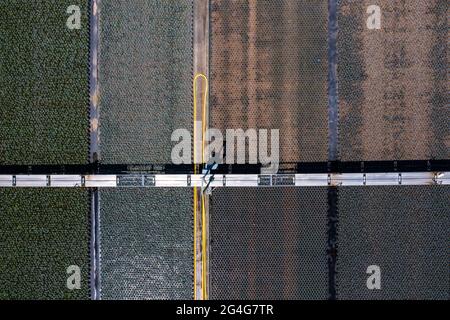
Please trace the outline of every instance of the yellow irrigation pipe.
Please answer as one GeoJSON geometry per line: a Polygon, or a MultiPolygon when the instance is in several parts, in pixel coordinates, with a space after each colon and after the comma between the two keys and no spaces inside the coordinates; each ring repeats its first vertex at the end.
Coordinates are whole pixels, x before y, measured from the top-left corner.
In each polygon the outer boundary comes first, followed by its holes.
{"type": "MultiPolygon", "coordinates": [[[[193,110],[194,116],[193,114],[194,122],[194,162],[195,164],[196,156],[196,150],[195,146],[196,140],[196,135],[197,107],[197,91],[196,82],[198,78],[201,78],[205,80],[205,92],[203,97],[202,106],[202,162],[204,162],[204,144],[205,140],[204,133],[206,130],[206,103],[208,88],[208,82],[207,78],[204,74],[200,74],[200,73],[195,75],[193,82],[193,88],[194,112],[193,110]]],[[[194,165],[194,173],[198,173],[196,171],[196,167],[194,165]]]]}
{"type": "Polygon", "coordinates": [[[206,256],[206,209],[205,198],[202,193],[202,256],[204,257],[202,261],[202,284],[203,300],[207,300],[206,279],[206,261],[207,263],[206,256]]]}
{"type": "Polygon", "coordinates": [[[197,191],[195,186],[194,188],[194,234],[194,249],[193,253],[194,261],[194,300],[197,300],[196,280],[197,279],[196,274],[196,251],[197,243],[196,239],[197,233],[196,234],[197,224],[196,214],[197,210],[197,191]]]}
{"type": "MultiPolygon", "coordinates": [[[[206,102],[208,86],[208,82],[207,77],[203,74],[196,74],[193,80],[193,101],[194,99],[193,112],[194,126],[193,143],[194,153],[193,151],[194,159],[194,174],[197,174],[196,157],[196,152],[197,108],[197,93],[196,82],[199,77],[205,80],[205,91],[203,99],[202,108],[202,163],[204,163],[204,149],[206,125],[206,102]]],[[[206,290],[204,284],[206,278],[205,273],[205,269],[206,263],[204,260],[206,250],[204,244],[206,242],[205,231],[204,224],[205,226],[205,217],[206,215],[204,205],[204,200],[202,196],[201,211],[202,209],[202,258],[201,256],[202,264],[202,280],[201,284],[203,299],[205,299],[205,294],[206,290]]],[[[197,231],[197,221],[196,217],[197,211],[197,202],[198,198],[197,193],[197,187],[194,187],[194,300],[198,299],[197,298],[196,286],[197,276],[196,265],[197,231]]]]}

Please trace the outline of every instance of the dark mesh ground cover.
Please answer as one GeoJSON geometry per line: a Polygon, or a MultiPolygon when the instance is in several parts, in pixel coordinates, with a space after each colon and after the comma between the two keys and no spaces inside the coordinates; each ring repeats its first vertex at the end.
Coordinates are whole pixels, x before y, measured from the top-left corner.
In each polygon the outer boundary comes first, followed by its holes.
{"type": "Polygon", "coordinates": [[[210,282],[211,286],[210,297],[214,299],[326,299],[328,295],[327,256],[327,188],[260,188],[256,189],[242,188],[219,188],[214,191],[211,198],[210,215],[210,282]]]}
{"type": "Polygon", "coordinates": [[[89,299],[89,294],[89,191],[85,190],[51,189],[0,189],[0,299],[89,299]],[[81,289],[71,291],[65,286],[68,277],[67,268],[72,265],[78,265],[81,270],[81,289]]]}
{"type": "Polygon", "coordinates": [[[138,0],[128,1],[102,0],[100,8],[100,51],[99,56],[100,108],[100,137],[101,157],[104,163],[171,163],[171,133],[178,128],[192,129],[192,35],[192,13],[193,7],[192,0],[173,1],[155,0],[138,0]]]}
{"type": "Polygon", "coordinates": [[[280,130],[280,161],[285,162],[312,161],[326,161],[328,128],[327,115],[328,102],[327,89],[327,28],[328,18],[327,1],[310,1],[306,0],[292,1],[285,0],[267,1],[211,0],[210,69],[210,101],[211,127],[223,130],[229,128],[234,129],[263,128],[280,130]]]}
{"type": "Polygon", "coordinates": [[[192,206],[192,189],[177,189],[133,189],[101,190],[100,195],[100,289],[101,299],[193,299],[193,237],[192,206]]]}
{"type": "Polygon", "coordinates": [[[449,299],[450,219],[449,212],[450,204],[448,186],[400,186],[398,187],[368,187],[362,188],[352,187],[340,188],[337,261],[337,299],[449,299]],[[367,275],[366,270],[369,265],[378,265],[381,269],[381,290],[369,290],[366,286],[367,275]]]}
{"type": "Polygon", "coordinates": [[[86,163],[88,159],[88,108],[89,104],[88,77],[89,47],[88,0],[29,1],[11,0],[1,0],[0,5],[0,40],[1,44],[0,58],[0,164],[45,164],[86,163]],[[65,10],[71,5],[79,5],[82,15],[81,30],[70,30],[65,26],[69,15],[65,10]]]}
{"type": "Polygon", "coordinates": [[[450,136],[448,110],[448,82],[447,78],[448,66],[447,50],[448,32],[448,0],[410,0],[406,1],[398,0],[339,0],[338,13],[338,83],[340,122],[340,158],[345,161],[366,160],[396,160],[443,159],[449,158],[450,136]],[[369,16],[366,12],[368,5],[379,5],[382,11],[381,30],[369,30],[366,26],[366,21],[369,16]]]}

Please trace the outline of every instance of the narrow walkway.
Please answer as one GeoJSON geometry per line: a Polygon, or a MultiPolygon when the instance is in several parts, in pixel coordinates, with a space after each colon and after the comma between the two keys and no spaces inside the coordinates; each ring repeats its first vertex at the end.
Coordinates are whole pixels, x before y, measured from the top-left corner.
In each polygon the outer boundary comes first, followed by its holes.
{"type": "Polygon", "coordinates": [[[338,160],[338,122],[339,118],[338,101],[338,96],[337,89],[338,91],[337,76],[337,49],[336,47],[338,30],[337,13],[337,0],[329,0],[329,16],[328,39],[329,46],[328,50],[329,68],[329,79],[328,77],[329,88],[328,92],[329,98],[328,110],[329,124],[329,144],[328,151],[329,161],[334,161],[338,160]]]}
{"type": "MultiPolygon", "coordinates": [[[[202,121],[201,126],[202,135],[209,126],[208,90],[207,81],[209,74],[208,65],[209,67],[209,0],[196,0],[194,3],[194,12],[193,16],[194,20],[194,41],[193,45],[194,57],[193,56],[194,64],[194,79],[193,88],[195,96],[194,100],[202,103],[195,103],[194,108],[195,122],[202,121]]],[[[202,188],[194,188],[194,291],[194,300],[203,300],[207,299],[208,293],[208,248],[207,244],[208,234],[209,198],[202,192],[202,188]]]]}
{"type": "MultiPolygon", "coordinates": [[[[99,99],[98,76],[98,59],[99,37],[99,6],[100,0],[92,0],[89,10],[90,42],[90,77],[89,81],[90,91],[90,153],[89,158],[91,163],[98,162],[100,157],[99,148],[99,110],[98,103],[99,99]]],[[[91,234],[90,245],[91,267],[90,274],[91,298],[95,300],[100,299],[99,247],[99,210],[100,204],[99,200],[100,196],[97,187],[91,191],[91,234]]]]}

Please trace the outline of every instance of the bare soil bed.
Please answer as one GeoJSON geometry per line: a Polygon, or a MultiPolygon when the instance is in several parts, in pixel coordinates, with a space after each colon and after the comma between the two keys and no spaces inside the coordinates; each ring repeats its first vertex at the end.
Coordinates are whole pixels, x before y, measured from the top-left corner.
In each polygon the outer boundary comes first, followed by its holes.
{"type": "Polygon", "coordinates": [[[211,0],[211,9],[210,72],[211,82],[210,104],[211,126],[222,130],[229,128],[257,128],[280,129],[280,161],[285,162],[312,161],[327,161],[327,137],[328,133],[327,110],[328,103],[327,92],[327,28],[328,16],[327,3],[322,1],[245,1],[211,0]]]}

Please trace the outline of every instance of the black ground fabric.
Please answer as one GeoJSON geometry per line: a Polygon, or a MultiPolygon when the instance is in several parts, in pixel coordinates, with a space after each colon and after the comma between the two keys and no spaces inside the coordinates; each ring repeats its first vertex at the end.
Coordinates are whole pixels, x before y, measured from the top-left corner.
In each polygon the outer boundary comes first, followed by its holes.
{"type": "Polygon", "coordinates": [[[90,195],[88,190],[50,189],[0,189],[0,299],[89,299],[90,292],[89,275],[89,203],[90,195]],[[81,289],[68,290],[67,280],[72,273],[68,274],[66,269],[70,266],[79,266],[81,275],[80,279],[81,289]]]}
{"type": "Polygon", "coordinates": [[[193,233],[192,210],[192,190],[179,188],[165,189],[120,189],[101,190],[100,196],[100,299],[193,299],[193,233]]]}
{"type": "Polygon", "coordinates": [[[191,132],[192,124],[192,68],[193,58],[192,39],[193,35],[192,24],[193,1],[137,0],[130,1],[102,0],[100,7],[100,43],[99,62],[100,104],[100,157],[104,163],[153,163],[162,164],[171,163],[171,150],[175,143],[171,143],[171,135],[175,129],[185,129],[191,132]]]}
{"type": "Polygon", "coordinates": [[[347,187],[339,189],[339,213],[337,263],[337,299],[449,299],[450,272],[449,268],[450,246],[450,202],[448,186],[384,186],[382,187],[347,187]],[[381,271],[381,289],[368,290],[366,283],[370,275],[366,273],[368,266],[378,266],[381,271]]]}
{"type": "Polygon", "coordinates": [[[211,299],[328,299],[327,230],[327,188],[286,188],[230,188],[216,189],[211,197],[210,218],[210,293],[211,299]]]}

